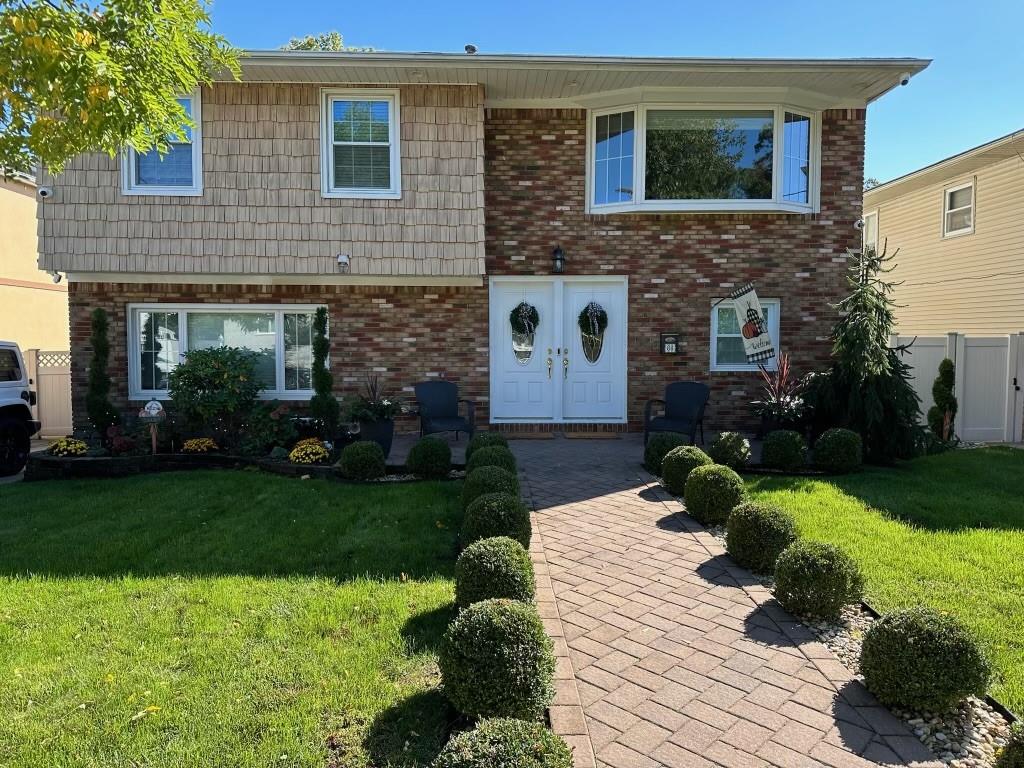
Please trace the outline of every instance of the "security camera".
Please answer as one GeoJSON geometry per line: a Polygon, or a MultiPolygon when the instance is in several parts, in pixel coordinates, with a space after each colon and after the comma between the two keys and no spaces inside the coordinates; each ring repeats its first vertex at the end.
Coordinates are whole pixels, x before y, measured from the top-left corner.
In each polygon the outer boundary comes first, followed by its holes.
{"type": "Polygon", "coordinates": [[[54,193],[52,188],[48,186],[39,186],[37,189],[37,195],[40,200],[44,200],[48,199],[52,197],[54,193]]]}
{"type": "Polygon", "coordinates": [[[51,273],[51,276],[54,284],[59,284],[62,280],[62,275],[58,272],[55,271],[51,273]]]}
{"type": "Polygon", "coordinates": [[[862,230],[864,227],[864,220],[862,219],[857,219],[854,223],[853,225],[856,230],[862,230]]]}
{"type": "Polygon", "coordinates": [[[339,269],[343,272],[348,272],[350,268],[350,262],[351,260],[349,254],[337,254],[337,262],[339,269]]]}
{"type": "Polygon", "coordinates": [[[905,72],[900,75],[899,82],[901,86],[906,86],[910,81],[912,74],[905,72]]]}

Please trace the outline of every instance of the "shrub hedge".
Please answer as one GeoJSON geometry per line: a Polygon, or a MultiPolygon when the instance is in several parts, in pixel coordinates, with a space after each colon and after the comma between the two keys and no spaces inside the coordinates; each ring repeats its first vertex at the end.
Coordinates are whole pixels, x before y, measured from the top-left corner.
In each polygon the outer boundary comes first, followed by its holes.
{"type": "Polygon", "coordinates": [[[492,718],[480,721],[475,729],[458,734],[451,739],[431,764],[432,768],[573,768],[572,750],[564,740],[539,723],[509,718],[492,718]]]}
{"type": "Polygon", "coordinates": [[[517,541],[509,537],[502,536],[481,539],[471,544],[460,553],[455,566],[455,581],[456,603],[462,608],[486,599],[501,598],[528,602],[534,599],[536,586],[534,572],[528,551],[517,541]]]}
{"type": "Polygon", "coordinates": [[[342,451],[338,466],[343,476],[350,479],[365,481],[380,478],[385,474],[386,468],[385,456],[381,447],[378,443],[371,441],[358,441],[345,447],[342,451]]]}
{"type": "Polygon", "coordinates": [[[644,451],[644,466],[652,475],[661,476],[662,462],[666,454],[672,449],[679,446],[687,445],[689,442],[685,436],[678,433],[658,432],[650,435],[644,451]]]}
{"type": "Polygon", "coordinates": [[[445,440],[432,436],[426,436],[417,441],[410,450],[406,463],[407,470],[418,477],[425,479],[439,479],[447,477],[451,469],[451,448],[445,440]]]}
{"type": "Polygon", "coordinates": [[[797,537],[797,529],[793,516],[777,506],[753,502],[739,504],[728,516],[726,533],[727,552],[741,565],[756,573],[769,574],[773,572],[777,558],[797,537]]]}
{"type": "Polygon", "coordinates": [[[833,428],[825,431],[818,439],[814,446],[813,459],[816,466],[828,472],[847,473],[860,468],[863,462],[863,448],[861,436],[852,430],[840,428],[833,428]]]}
{"type": "Polygon", "coordinates": [[[552,642],[548,637],[536,608],[531,604],[513,600],[495,599],[474,603],[460,613],[445,633],[439,651],[439,665],[444,692],[458,712],[471,717],[513,717],[538,722],[554,695],[554,658],[552,642]]]}
{"type": "Polygon", "coordinates": [[[462,501],[464,509],[468,508],[469,504],[478,497],[490,493],[505,493],[518,497],[520,493],[520,484],[516,474],[500,467],[490,466],[483,466],[475,469],[467,474],[463,487],[462,501]]]}
{"type": "Polygon", "coordinates": [[[984,696],[991,674],[991,667],[974,635],[957,619],[925,607],[918,607],[887,615],[873,622],[865,634],[861,652],[860,665],[866,687],[883,703],[891,707],[916,711],[942,712],[954,706],[969,695],[984,696]]]}
{"type": "Polygon", "coordinates": [[[864,583],[863,577],[855,561],[835,545],[815,541],[799,540],[788,547],[779,555],[775,565],[775,596],[788,611],[797,615],[825,619],[838,617],[843,607],[862,599],[864,583]]]}
{"type": "Polygon", "coordinates": [[[486,446],[475,451],[466,463],[466,471],[470,472],[479,467],[486,466],[496,466],[501,467],[513,473],[517,472],[517,465],[516,460],[510,449],[504,446],[496,445],[492,446],[486,446]]]}
{"type": "Polygon", "coordinates": [[[685,484],[684,495],[686,511],[699,522],[705,525],[717,525],[725,523],[731,511],[745,499],[745,490],[742,480],[734,470],[724,466],[711,464],[698,467],[692,470],[685,484]]]}
{"type": "Polygon", "coordinates": [[[532,532],[532,527],[529,510],[524,502],[516,495],[498,492],[482,494],[473,500],[465,510],[461,532],[461,543],[464,547],[478,540],[497,536],[506,536],[517,541],[525,548],[529,548],[532,532]]]}
{"type": "Polygon", "coordinates": [[[491,446],[497,446],[508,447],[508,441],[506,437],[500,433],[487,431],[488,432],[478,432],[470,439],[465,452],[465,457],[467,462],[478,449],[491,446]]]}
{"type": "Polygon", "coordinates": [[[710,465],[714,463],[709,456],[696,446],[684,445],[671,449],[665,456],[661,465],[661,475],[665,486],[673,495],[683,495],[686,481],[691,471],[699,466],[710,465]]]}
{"type": "Polygon", "coordinates": [[[762,446],[762,464],[767,467],[789,472],[802,468],[805,463],[807,446],[803,438],[798,432],[791,430],[775,430],[767,435],[762,446]]]}
{"type": "Polygon", "coordinates": [[[715,463],[729,467],[735,470],[739,470],[746,466],[751,457],[750,442],[738,432],[721,432],[708,449],[707,454],[715,463]]]}

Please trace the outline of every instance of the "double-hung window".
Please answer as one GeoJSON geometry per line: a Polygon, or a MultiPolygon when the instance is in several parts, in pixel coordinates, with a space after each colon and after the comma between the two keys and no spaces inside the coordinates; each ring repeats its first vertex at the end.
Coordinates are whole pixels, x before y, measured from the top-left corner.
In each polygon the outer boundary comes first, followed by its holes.
{"type": "MultiPolygon", "coordinates": [[[[754,371],[758,369],[758,364],[748,362],[743,345],[743,326],[746,319],[738,318],[732,300],[726,300],[713,306],[711,316],[710,355],[711,371],[754,371]]],[[[779,327],[780,301],[776,299],[759,299],[769,335],[777,353],[779,348],[779,327]]],[[[765,362],[766,367],[773,369],[776,357],[765,362]]]]}
{"type": "Polygon", "coordinates": [[[129,321],[129,389],[131,399],[166,398],[170,374],[190,350],[229,346],[249,350],[254,356],[256,373],[265,397],[298,400],[308,399],[312,394],[312,347],[314,306],[175,304],[131,305],[129,321]]]}
{"type": "Polygon", "coordinates": [[[349,90],[324,89],[322,93],[321,167],[322,193],[326,197],[375,198],[399,198],[401,194],[400,183],[401,178],[399,136],[400,117],[398,92],[394,90],[353,89],[349,90]]]}
{"type": "Polygon", "coordinates": [[[708,108],[703,106],[650,104],[592,111],[590,119],[588,157],[588,210],[594,213],[680,211],[756,211],[811,212],[814,208],[817,189],[818,121],[815,114],[778,106],[708,108]]]}
{"type": "Polygon", "coordinates": [[[145,195],[196,196],[202,195],[202,142],[200,94],[197,90],[194,94],[181,97],[177,100],[193,124],[184,126],[181,134],[166,137],[170,148],[162,156],[156,149],[142,153],[127,148],[122,159],[122,191],[126,194],[145,195]]]}
{"type": "Polygon", "coordinates": [[[974,205],[974,185],[972,181],[957,186],[948,188],[944,191],[943,232],[944,237],[961,235],[973,233],[974,221],[973,211],[974,205]]]}

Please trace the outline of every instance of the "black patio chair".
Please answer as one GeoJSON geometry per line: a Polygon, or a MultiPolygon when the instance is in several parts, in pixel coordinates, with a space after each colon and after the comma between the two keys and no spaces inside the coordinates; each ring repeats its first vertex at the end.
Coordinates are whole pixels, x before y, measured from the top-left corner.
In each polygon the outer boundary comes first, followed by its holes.
{"type": "Polygon", "coordinates": [[[710,391],[708,385],[698,382],[673,382],[666,387],[664,399],[652,399],[646,403],[644,415],[644,446],[648,441],[651,432],[673,432],[687,435],[693,445],[699,429],[701,444],[704,443],[703,421],[705,408],[709,398],[710,391]],[[663,415],[654,417],[653,412],[655,404],[661,404],[663,408],[663,415]]]}
{"type": "Polygon", "coordinates": [[[458,398],[458,387],[455,383],[444,381],[427,381],[414,384],[415,395],[419,405],[420,429],[421,436],[437,433],[453,431],[457,440],[460,432],[465,432],[471,439],[475,430],[475,405],[473,401],[458,398]],[[466,417],[459,415],[459,403],[466,403],[466,417]]]}

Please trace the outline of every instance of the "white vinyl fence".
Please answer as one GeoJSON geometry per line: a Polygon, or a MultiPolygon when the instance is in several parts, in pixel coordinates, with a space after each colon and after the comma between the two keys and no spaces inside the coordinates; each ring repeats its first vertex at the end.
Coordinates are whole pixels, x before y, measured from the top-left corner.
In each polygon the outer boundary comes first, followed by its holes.
{"type": "Polygon", "coordinates": [[[70,353],[66,351],[43,351],[31,349],[23,352],[29,376],[33,380],[32,388],[37,392],[36,417],[42,424],[40,437],[57,437],[72,434],[70,366],[70,353]]]}
{"type": "Polygon", "coordinates": [[[955,433],[963,440],[974,442],[1021,442],[1024,428],[1024,333],[999,336],[969,336],[953,332],[942,336],[932,337],[905,335],[894,337],[895,344],[912,344],[909,355],[905,359],[913,369],[915,390],[921,399],[922,415],[933,405],[931,390],[941,360],[948,357],[954,362],[956,373],[954,391],[958,401],[958,410],[954,424],[955,433]]]}

